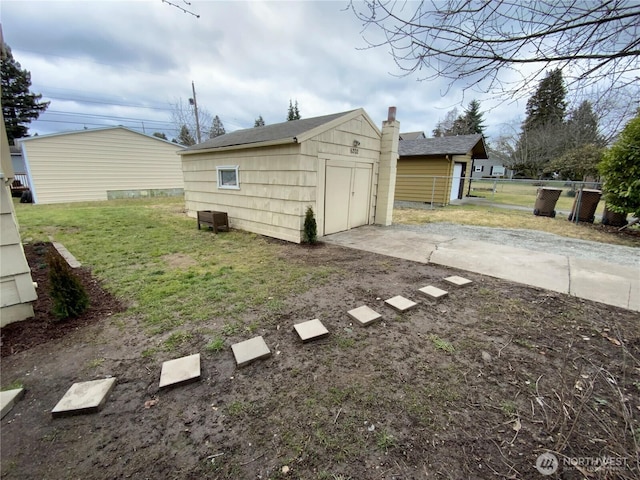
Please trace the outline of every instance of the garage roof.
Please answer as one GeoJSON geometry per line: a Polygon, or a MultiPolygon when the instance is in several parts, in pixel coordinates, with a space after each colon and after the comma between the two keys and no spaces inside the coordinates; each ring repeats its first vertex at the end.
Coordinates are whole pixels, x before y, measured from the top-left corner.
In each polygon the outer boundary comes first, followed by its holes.
{"type": "Polygon", "coordinates": [[[399,143],[399,157],[418,156],[465,155],[471,153],[478,159],[488,159],[483,136],[480,134],[468,135],[450,136],[411,140],[401,140],[399,143]]]}
{"type": "Polygon", "coordinates": [[[180,153],[193,153],[204,150],[252,144],[261,144],[266,142],[273,143],[295,143],[299,141],[299,137],[305,133],[316,128],[330,123],[335,120],[358,111],[359,110],[353,110],[345,112],[311,118],[292,121],[235,131],[230,133],[213,138],[199,144],[190,147],[180,153]]]}

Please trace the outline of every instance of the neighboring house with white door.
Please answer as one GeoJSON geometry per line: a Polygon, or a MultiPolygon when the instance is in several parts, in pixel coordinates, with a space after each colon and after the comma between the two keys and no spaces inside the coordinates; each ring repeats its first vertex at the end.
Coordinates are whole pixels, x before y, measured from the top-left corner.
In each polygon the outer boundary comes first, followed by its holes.
{"type": "Polygon", "coordinates": [[[431,203],[445,205],[454,200],[463,198],[468,190],[472,167],[474,160],[487,159],[487,150],[482,134],[428,138],[420,138],[412,140],[400,140],[395,191],[395,200],[431,203]]]}
{"type": "Polygon", "coordinates": [[[487,159],[479,159],[473,162],[472,179],[491,178],[512,178],[513,174],[513,171],[508,169],[499,161],[494,158],[487,159]]]}
{"type": "Polygon", "coordinates": [[[227,213],[231,227],[298,243],[303,240],[303,223],[307,208],[312,207],[315,213],[319,236],[325,235],[372,223],[391,225],[395,182],[399,127],[393,106],[381,131],[363,109],[235,131],[188,148],[180,152],[184,177],[186,207],[190,216],[195,217],[200,210],[222,211],[227,213]]]}
{"type": "Polygon", "coordinates": [[[43,135],[19,139],[23,158],[34,203],[44,204],[86,201],[98,201],[122,198],[183,195],[183,180],[180,159],[177,153],[181,146],[156,137],[145,134],[120,126],[43,135]]]}

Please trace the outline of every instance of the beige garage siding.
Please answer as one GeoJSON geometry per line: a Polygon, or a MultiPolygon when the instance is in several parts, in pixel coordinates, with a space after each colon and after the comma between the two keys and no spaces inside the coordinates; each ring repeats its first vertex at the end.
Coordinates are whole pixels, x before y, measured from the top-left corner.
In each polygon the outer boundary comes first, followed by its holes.
{"type": "Polygon", "coordinates": [[[179,154],[179,146],[122,128],[84,131],[46,137],[34,137],[22,143],[37,203],[53,203],[106,200],[108,191],[164,190],[182,189],[184,185],[179,154]]]}
{"type": "Polygon", "coordinates": [[[299,144],[290,145],[184,155],[183,162],[186,207],[190,216],[195,217],[198,210],[217,210],[227,212],[232,227],[300,243],[301,220],[307,205],[314,204],[316,195],[317,173],[313,170],[300,170],[299,144]],[[216,166],[234,166],[239,165],[239,190],[218,190],[216,166]]]}
{"type": "Polygon", "coordinates": [[[308,168],[315,165],[318,172],[318,176],[321,187],[318,191],[318,196],[315,208],[319,236],[325,234],[324,228],[326,215],[332,212],[325,212],[325,191],[324,193],[326,167],[327,161],[340,160],[372,164],[371,184],[369,191],[369,202],[368,223],[374,223],[377,193],[380,153],[380,131],[363,114],[329,130],[305,142],[302,147],[303,157],[303,164],[308,168]],[[354,140],[360,142],[354,151],[354,140]]]}
{"type": "Polygon", "coordinates": [[[324,217],[324,197],[326,161],[334,158],[370,164],[373,178],[365,194],[369,198],[368,223],[372,223],[375,211],[375,187],[377,180],[380,151],[380,133],[365,115],[358,115],[340,122],[310,130],[299,137],[297,144],[284,138],[283,143],[271,146],[263,145],[253,148],[248,144],[211,150],[200,153],[195,151],[182,154],[186,205],[189,216],[196,217],[198,210],[217,210],[227,212],[232,227],[299,243],[302,239],[304,217],[307,207],[314,207],[318,227],[318,235],[323,235],[324,217]],[[237,166],[240,190],[218,189],[216,166],[237,166]],[[359,142],[357,150],[352,150],[355,141],[359,142]]]}

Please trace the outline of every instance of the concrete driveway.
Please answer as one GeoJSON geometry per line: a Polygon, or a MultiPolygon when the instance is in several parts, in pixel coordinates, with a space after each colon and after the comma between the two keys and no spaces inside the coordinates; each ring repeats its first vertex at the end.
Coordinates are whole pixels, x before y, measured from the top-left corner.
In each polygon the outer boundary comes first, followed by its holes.
{"type": "MultiPolygon", "coordinates": [[[[578,297],[640,312],[640,269],[632,263],[628,266],[596,260],[514,247],[507,245],[467,239],[451,235],[439,235],[390,227],[366,226],[322,237],[325,242],[423,263],[432,263],[487,275],[523,284],[572,295],[578,297]]],[[[608,248],[603,243],[601,248],[608,248]]]]}

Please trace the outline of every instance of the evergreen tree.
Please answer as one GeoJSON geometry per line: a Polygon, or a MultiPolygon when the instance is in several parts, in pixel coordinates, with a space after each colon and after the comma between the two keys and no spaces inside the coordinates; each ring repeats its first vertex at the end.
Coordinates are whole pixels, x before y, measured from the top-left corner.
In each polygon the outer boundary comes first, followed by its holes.
{"type": "Polygon", "coordinates": [[[1,84],[2,92],[1,101],[7,136],[10,144],[14,144],[15,139],[28,136],[28,124],[37,119],[49,106],[49,102],[41,102],[42,95],[30,93],[31,81],[31,75],[26,69],[22,69],[21,64],[14,60],[10,47],[4,43],[2,47],[1,60],[1,84]]]}
{"type": "Polygon", "coordinates": [[[254,127],[258,127],[265,126],[265,122],[262,116],[261,115],[255,120],[254,125],[254,127]]]}
{"type": "Polygon", "coordinates": [[[483,134],[485,127],[484,123],[483,114],[480,110],[480,102],[476,100],[472,100],[469,104],[466,110],[464,115],[466,122],[467,134],[483,134]]]}
{"type": "Polygon", "coordinates": [[[287,117],[287,121],[292,121],[301,119],[297,100],[296,100],[294,105],[290,99],[287,117]]]}
{"type": "Polygon", "coordinates": [[[591,102],[587,101],[583,101],[577,108],[570,111],[566,124],[566,133],[568,148],[578,148],[587,144],[593,144],[603,148],[606,142],[599,131],[599,119],[593,110],[591,102]]]}
{"type": "Polygon", "coordinates": [[[516,151],[519,152],[519,159],[515,163],[523,167],[515,168],[530,177],[535,178],[541,177],[551,162],[564,154],[569,148],[565,131],[565,125],[564,120],[567,107],[566,96],[567,92],[560,68],[549,72],[541,81],[537,89],[527,102],[526,111],[527,116],[523,124],[516,151]]]}
{"type": "Polygon", "coordinates": [[[213,120],[211,128],[209,132],[209,138],[213,138],[226,134],[226,132],[223,124],[219,117],[216,115],[213,120]]]}
{"type": "Polygon", "coordinates": [[[298,101],[296,99],[294,106],[294,119],[297,120],[301,119],[301,115],[300,114],[298,105],[298,101]]]}
{"type": "Polygon", "coordinates": [[[536,91],[528,101],[526,107],[526,117],[523,128],[528,131],[552,125],[560,125],[564,120],[567,106],[566,97],[567,91],[564,82],[561,69],[556,69],[547,73],[545,77],[540,83],[536,91]]]}
{"type": "Polygon", "coordinates": [[[155,137],[165,140],[169,140],[168,139],[165,133],[161,132],[154,132],[152,135],[155,137]]]}
{"type": "Polygon", "coordinates": [[[89,306],[89,298],[82,284],[77,276],[73,273],[65,260],[56,252],[50,251],[47,256],[47,260],[49,267],[50,295],[53,301],[52,311],[57,318],[61,320],[71,317],[77,317],[87,310],[89,306]]]}
{"type": "Polygon", "coordinates": [[[313,210],[311,206],[309,206],[306,211],[304,224],[303,241],[304,243],[315,244],[317,241],[317,224],[313,210]]]}
{"type": "Polygon", "coordinates": [[[196,142],[193,136],[186,125],[183,125],[180,130],[180,132],[177,141],[182,145],[187,146],[191,146],[196,144],[196,142]]]}

